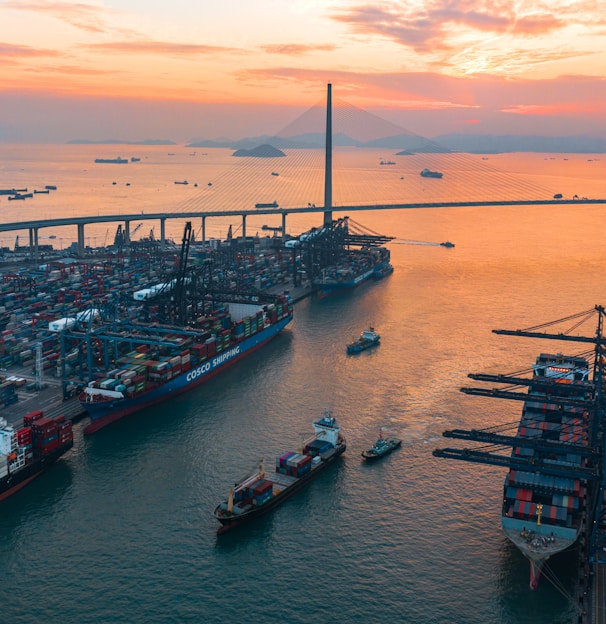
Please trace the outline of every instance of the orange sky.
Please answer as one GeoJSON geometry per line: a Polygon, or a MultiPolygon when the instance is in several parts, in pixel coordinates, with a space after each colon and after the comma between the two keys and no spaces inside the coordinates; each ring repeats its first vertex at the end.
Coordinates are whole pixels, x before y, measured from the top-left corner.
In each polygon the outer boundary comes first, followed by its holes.
{"type": "Polygon", "coordinates": [[[0,141],[63,141],[75,138],[169,138],[177,141],[277,133],[305,110],[324,101],[326,82],[333,83],[334,96],[381,116],[412,132],[431,137],[446,132],[557,135],[586,134],[606,138],[606,13],[603,0],[574,1],[496,0],[441,0],[367,3],[350,0],[230,0],[222,3],[203,0],[82,0],[78,1],[26,0],[0,0],[0,141]]]}

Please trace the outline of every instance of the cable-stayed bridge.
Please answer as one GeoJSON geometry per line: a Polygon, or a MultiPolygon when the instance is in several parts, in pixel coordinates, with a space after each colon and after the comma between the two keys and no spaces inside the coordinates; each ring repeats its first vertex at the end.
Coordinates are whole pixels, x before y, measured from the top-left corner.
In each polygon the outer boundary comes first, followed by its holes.
{"type": "MultiPolygon", "coordinates": [[[[512,158],[501,169],[502,155],[485,155],[457,152],[344,102],[336,101],[329,108],[324,102],[312,107],[287,127],[270,137],[259,137],[236,145],[250,151],[239,157],[236,150],[208,175],[209,164],[203,160],[198,175],[212,178],[188,189],[187,198],[177,201],[175,192],[158,206],[124,205],[119,211],[100,210],[97,215],[14,222],[0,224],[0,231],[29,231],[30,249],[36,248],[40,229],[75,225],[80,249],[84,250],[85,226],[96,223],[123,223],[126,236],[130,235],[132,222],[155,221],[160,223],[160,240],[164,240],[167,220],[200,220],[203,239],[207,218],[234,217],[241,219],[241,233],[245,236],[247,220],[260,214],[279,220],[284,233],[289,214],[324,213],[324,220],[334,212],[344,214],[359,211],[562,204],[576,206],[585,203],[606,204],[606,174],[602,183],[587,188],[579,182],[579,176],[561,173],[579,165],[561,156],[546,158],[540,172],[527,171],[512,158]],[[255,149],[264,143],[273,146],[272,157],[255,156],[255,149]],[[420,172],[426,169],[443,173],[441,178],[423,177],[420,172]]],[[[583,164],[600,166],[599,159],[589,164],[583,156],[583,164]]],[[[195,146],[203,149],[207,143],[201,142],[195,146]]]]}

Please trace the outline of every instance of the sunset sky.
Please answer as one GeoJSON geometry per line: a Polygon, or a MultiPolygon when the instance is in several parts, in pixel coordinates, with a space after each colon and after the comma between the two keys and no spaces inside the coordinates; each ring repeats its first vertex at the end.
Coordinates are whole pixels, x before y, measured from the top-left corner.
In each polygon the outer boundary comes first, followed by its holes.
{"type": "Polygon", "coordinates": [[[419,135],[431,137],[450,132],[494,134],[555,135],[584,134],[606,138],[606,0],[431,0],[427,1],[301,0],[82,0],[78,1],[0,0],[0,141],[62,142],[78,138],[171,139],[182,143],[193,139],[277,134],[310,107],[324,102],[327,82],[333,83],[333,98],[364,109],[419,135]]]}

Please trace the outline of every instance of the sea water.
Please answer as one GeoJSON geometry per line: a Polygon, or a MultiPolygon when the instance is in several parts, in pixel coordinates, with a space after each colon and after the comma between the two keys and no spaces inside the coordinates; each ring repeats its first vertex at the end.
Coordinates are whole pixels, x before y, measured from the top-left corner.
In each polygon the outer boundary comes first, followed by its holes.
{"type": "MultiPolygon", "coordinates": [[[[192,622],[361,623],[380,622],[500,624],[567,623],[574,619],[576,606],[544,578],[537,592],[529,590],[528,563],[499,530],[505,469],[435,458],[433,448],[456,445],[440,436],[445,429],[512,424],[520,418],[520,403],[463,395],[458,388],[472,384],[468,372],[507,373],[528,368],[541,351],[580,350],[577,345],[494,335],[491,329],[529,327],[605,303],[604,206],[579,204],[571,206],[512,206],[364,212],[354,220],[396,238],[391,244],[393,275],[328,299],[308,298],[295,306],[295,319],[274,341],[210,382],[188,394],[119,421],[87,438],[82,435],[86,420],[75,426],[75,447],[48,472],[0,505],[0,621],[18,624],[68,622],[81,624],[192,622]],[[270,467],[277,456],[295,449],[325,409],[332,409],[347,439],[347,453],[308,487],[266,517],[218,537],[213,511],[235,482],[254,469],[262,457],[270,467]],[[376,439],[380,430],[402,437],[403,447],[376,464],[364,465],[360,453],[376,439]],[[354,356],[346,354],[346,343],[370,324],[382,335],[381,346],[354,356]],[[412,242],[455,242],[454,249],[412,242]]],[[[63,216],[122,210],[125,214],[178,207],[176,179],[194,180],[197,169],[185,169],[188,155],[176,166],[166,154],[153,173],[163,200],[153,205],[153,191],[122,186],[123,200],[113,201],[119,171],[95,170],[93,157],[132,156],[80,145],[76,160],[73,146],[13,146],[0,171],[0,187],[57,183],[57,194],[39,195],[17,208],[0,198],[4,221],[63,216]],[[74,173],[79,167],[107,179],[107,187],[74,173]]],[[[605,198],[603,161],[575,154],[547,161],[543,154],[489,156],[505,165],[508,177],[567,194],[605,198]]],[[[578,583],[575,552],[566,552],[549,562],[567,593],[574,594],[578,583]]],[[[217,155],[215,179],[221,179],[223,154],[217,155]]],[[[210,176],[199,174],[199,190],[210,176]]],[[[64,241],[76,238],[65,228],[64,241]]],[[[367,176],[376,169],[361,166],[367,176]]],[[[219,236],[229,219],[215,230],[219,236]]]]}

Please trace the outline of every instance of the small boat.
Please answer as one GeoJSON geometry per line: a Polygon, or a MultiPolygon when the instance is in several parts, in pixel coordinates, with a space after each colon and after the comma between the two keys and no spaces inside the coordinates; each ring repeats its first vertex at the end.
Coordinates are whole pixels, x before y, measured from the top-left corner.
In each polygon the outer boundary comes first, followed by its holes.
{"type": "Polygon", "coordinates": [[[274,176],[279,176],[279,173],[277,172],[272,172],[271,175],[274,176]]]}
{"type": "Polygon", "coordinates": [[[174,184],[181,185],[187,185],[190,183],[186,180],[182,180],[184,181],[175,181],[174,184]]]}
{"type": "Polygon", "coordinates": [[[140,162],[141,160],[141,158],[139,157],[131,157],[131,162],[140,162]]]}
{"type": "Polygon", "coordinates": [[[446,242],[441,242],[440,245],[441,246],[448,248],[452,248],[455,247],[455,244],[449,241],[444,241],[446,242]]]}
{"type": "Polygon", "coordinates": [[[377,345],[380,343],[380,335],[375,331],[373,327],[369,327],[369,329],[362,331],[359,337],[347,345],[347,353],[357,353],[377,345]]]}
{"type": "Polygon", "coordinates": [[[277,201],[273,201],[275,202],[267,203],[259,203],[255,204],[255,208],[259,209],[260,208],[278,208],[279,206],[277,201]]]}
{"type": "Polygon", "coordinates": [[[366,462],[374,461],[390,453],[401,446],[401,439],[395,437],[383,438],[382,432],[380,429],[379,437],[371,448],[363,451],[361,455],[366,462]]]}
{"type": "Polygon", "coordinates": [[[443,172],[433,171],[427,168],[424,168],[420,173],[421,177],[438,178],[442,178],[443,176],[443,172]]]}
{"type": "Polygon", "coordinates": [[[94,163],[111,164],[125,164],[129,162],[128,159],[120,158],[122,157],[115,157],[117,158],[109,159],[99,158],[95,159],[94,163]]]}
{"type": "Polygon", "coordinates": [[[48,190],[57,190],[57,186],[55,185],[45,185],[45,189],[48,190]]]}
{"type": "Polygon", "coordinates": [[[229,493],[229,497],[214,509],[214,516],[222,524],[217,533],[222,533],[237,526],[248,522],[268,512],[278,506],[289,497],[312,481],[341,455],[346,451],[346,442],[335,419],[330,411],[326,411],[320,419],[312,423],[314,432],[310,438],[304,442],[299,452],[292,451],[277,457],[275,463],[275,472],[265,471],[262,460],[257,471],[236,483],[229,493]]]}
{"type": "Polygon", "coordinates": [[[380,163],[380,165],[396,165],[396,162],[388,160],[388,161],[381,160],[380,163]]]}
{"type": "Polygon", "coordinates": [[[43,190],[34,190],[33,193],[36,194],[50,194],[50,190],[49,189],[45,189],[43,190]]]}

